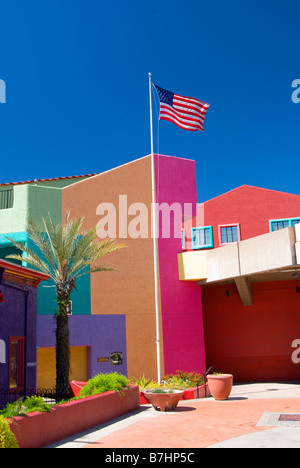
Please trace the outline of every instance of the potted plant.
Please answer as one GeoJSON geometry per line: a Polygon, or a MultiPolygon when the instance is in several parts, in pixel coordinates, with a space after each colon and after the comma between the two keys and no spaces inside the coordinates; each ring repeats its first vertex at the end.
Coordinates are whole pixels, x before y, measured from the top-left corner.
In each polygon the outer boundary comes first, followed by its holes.
{"type": "Polygon", "coordinates": [[[175,390],[169,389],[157,388],[157,389],[145,391],[144,395],[148,402],[152,404],[153,408],[156,410],[160,409],[160,411],[165,411],[166,407],[171,407],[174,411],[183,395],[183,390],[175,390]]]}
{"type": "Polygon", "coordinates": [[[211,394],[215,400],[224,400],[228,399],[232,389],[233,381],[233,374],[213,373],[206,376],[211,394]]]}
{"type": "Polygon", "coordinates": [[[159,384],[157,380],[150,380],[143,375],[140,379],[134,378],[134,383],[139,386],[140,404],[147,404],[150,402],[146,399],[145,392],[148,390],[152,390],[158,388],[168,390],[180,390],[184,392],[181,399],[186,400],[210,396],[210,394],[207,383],[203,375],[197,372],[189,372],[177,371],[174,373],[165,375],[159,384]]]}

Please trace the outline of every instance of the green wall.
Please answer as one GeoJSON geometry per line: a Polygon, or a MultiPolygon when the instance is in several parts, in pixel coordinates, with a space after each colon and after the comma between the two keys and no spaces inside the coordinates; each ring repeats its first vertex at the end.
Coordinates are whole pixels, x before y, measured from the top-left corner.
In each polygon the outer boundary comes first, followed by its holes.
{"type": "MultiPolygon", "coordinates": [[[[5,238],[6,234],[21,241],[27,242],[27,223],[28,219],[32,218],[38,222],[42,222],[42,217],[47,218],[50,213],[52,220],[56,223],[61,223],[63,218],[62,209],[62,192],[61,188],[65,186],[80,180],[81,179],[61,179],[57,181],[50,181],[35,184],[13,185],[8,187],[13,187],[14,191],[14,203],[12,208],[0,210],[0,258],[5,258],[8,252],[9,244],[5,238]]],[[[90,296],[90,276],[89,274],[77,279],[76,286],[78,292],[74,289],[71,299],[73,303],[73,315],[86,315],[91,313],[90,296]]],[[[56,300],[55,287],[48,287],[54,284],[50,280],[47,282],[42,282],[38,289],[37,300],[38,298],[38,315],[53,315],[56,311],[56,300]]]]}
{"type": "Polygon", "coordinates": [[[0,210],[0,233],[26,232],[28,219],[32,217],[36,220],[39,221],[50,213],[53,221],[60,222],[62,218],[62,192],[60,188],[45,187],[36,185],[18,185],[13,187],[14,191],[14,203],[13,208],[0,210]]]}

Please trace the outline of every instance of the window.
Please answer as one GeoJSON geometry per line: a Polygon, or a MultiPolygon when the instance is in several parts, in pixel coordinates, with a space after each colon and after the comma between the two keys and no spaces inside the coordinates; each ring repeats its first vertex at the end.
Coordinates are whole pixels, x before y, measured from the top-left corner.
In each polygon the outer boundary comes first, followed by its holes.
{"type": "Polygon", "coordinates": [[[240,235],[239,224],[234,224],[230,225],[224,225],[218,226],[219,230],[219,241],[220,245],[237,242],[240,241],[240,235]]]}
{"type": "Polygon", "coordinates": [[[271,232],[274,231],[288,227],[289,227],[289,222],[287,221],[273,221],[271,224],[271,232]]]}
{"type": "Polygon", "coordinates": [[[197,249],[212,248],[213,246],[213,241],[212,228],[213,227],[210,226],[206,227],[199,227],[193,228],[191,229],[192,241],[192,247],[193,249],[197,249]]]}
{"type": "Polygon", "coordinates": [[[23,388],[24,370],[24,345],[25,337],[10,337],[9,342],[9,389],[23,388]]]}
{"type": "Polygon", "coordinates": [[[6,189],[4,190],[0,190],[0,210],[12,208],[13,207],[13,203],[14,195],[13,189],[6,189]]]}
{"type": "Polygon", "coordinates": [[[295,226],[296,224],[300,223],[300,218],[288,218],[286,219],[270,220],[269,222],[270,232],[271,232],[286,228],[287,227],[295,226]]]}

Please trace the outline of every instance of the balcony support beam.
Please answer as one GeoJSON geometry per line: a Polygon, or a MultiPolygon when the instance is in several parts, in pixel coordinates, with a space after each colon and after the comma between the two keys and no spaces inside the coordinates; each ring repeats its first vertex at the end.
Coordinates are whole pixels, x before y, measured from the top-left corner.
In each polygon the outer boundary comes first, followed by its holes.
{"type": "Polygon", "coordinates": [[[242,302],[245,306],[253,305],[251,285],[246,277],[238,277],[234,279],[234,280],[242,302]]]}

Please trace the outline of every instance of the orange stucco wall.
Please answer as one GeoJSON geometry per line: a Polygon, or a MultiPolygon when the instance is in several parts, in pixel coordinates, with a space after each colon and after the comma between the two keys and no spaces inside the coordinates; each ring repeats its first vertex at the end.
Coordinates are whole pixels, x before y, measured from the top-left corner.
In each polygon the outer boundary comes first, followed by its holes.
{"type": "MultiPolygon", "coordinates": [[[[156,350],[155,307],[154,298],[153,241],[151,237],[134,239],[128,237],[124,239],[117,239],[118,242],[125,243],[127,247],[108,255],[102,262],[118,268],[119,272],[99,272],[91,275],[91,314],[124,314],[126,318],[127,360],[128,378],[134,377],[139,378],[144,374],[149,378],[157,378],[156,350]]],[[[85,216],[84,229],[95,227],[101,218],[96,212],[98,205],[102,203],[112,203],[116,209],[116,224],[117,238],[119,233],[119,195],[127,195],[127,204],[128,208],[132,203],[142,203],[149,207],[149,215],[148,224],[150,230],[151,202],[151,160],[150,155],[140,159],[64,188],[62,202],[62,212],[71,211],[71,217],[77,218],[81,216],[85,216]]],[[[136,217],[128,214],[128,222],[136,217]]]]}
{"type": "MultiPolygon", "coordinates": [[[[37,350],[37,388],[46,388],[50,389],[55,388],[56,382],[56,362],[55,347],[39,347],[37,350]]],[[[87,380],[87,356],[88,352],[87,347],[83,346],[74,347],[70,346],[70,380],[76,377],[76,380],[85,381],[87,380]]]]}

